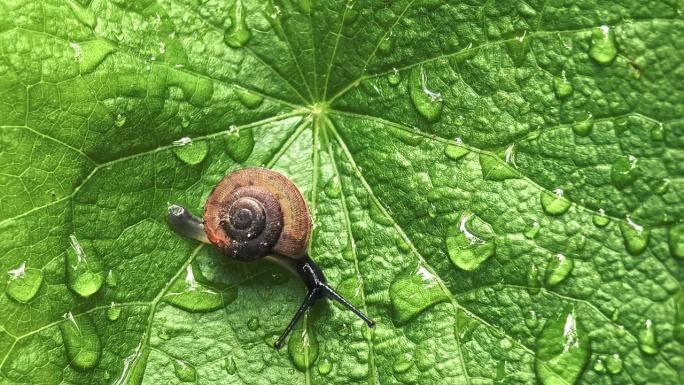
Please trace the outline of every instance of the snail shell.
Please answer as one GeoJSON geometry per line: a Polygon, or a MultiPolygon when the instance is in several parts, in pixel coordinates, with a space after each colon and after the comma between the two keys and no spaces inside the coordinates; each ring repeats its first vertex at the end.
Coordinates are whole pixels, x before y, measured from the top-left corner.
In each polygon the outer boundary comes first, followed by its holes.
{"type": "Polygon", "coordinates": [[[300,258],[306,255],[311,226],[310,215],[302,194],[288,178],[277,172],[263,168],[245,168],[225,176],[213,189],[206,202],[203,218],[206,234],[209,241],[228,255],[242,261],[256,260],[271,253],[293,258],[300,258]]]}

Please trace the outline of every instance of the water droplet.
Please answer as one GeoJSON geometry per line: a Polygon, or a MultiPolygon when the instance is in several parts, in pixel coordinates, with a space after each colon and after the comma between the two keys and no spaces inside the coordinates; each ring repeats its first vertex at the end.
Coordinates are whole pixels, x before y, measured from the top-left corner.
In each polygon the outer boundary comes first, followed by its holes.
{"type": "Polygon", "coordinates": [[[572,125],[573,132],[577,135],[580,136],[586,136],[590,134],[592,132],[594,123],[590,120],[586,120],[572,125]]]}
{"type": "Polygon", "coordinates": [[[661,141],[663,140],[665,135],[664,131],[664,127],[662,123],[660,123],[660,124],[650,129],[650,138],[654,141],[661,141]]]}
{"type": "Polygon", "coordinates": [[[591,41],[591,47],[589,53],[590,57],[600,64],[605,65],[609,64],[614,60],[617,55],[617,44],[616,44],[614,31],[609,27],[604,25],[600,27],[592,30],[591,41]]]}
{"type": "Polygon", "coordinates": [[[190,124],[190,120],[185,116],[183,116],[181,117],[181,121],[180,123],[182,128],[188,128],[190,124]]]}
{"type": "Polygon", "coordinates": [[[598,373],[604,373],[606,368],[601,358],[597,358],[593,366],[594,371],[595,371],[598,373]]]}
{"type": "Polygon", "coordinates": [[[10,277],[6,291],[7,295],[14,300],[21,303],[29,303],[36,295],[41,286],[43,279],[43,274],[40,269],[26,268],[26,262],[24,261],[19,267],[8,271],[10,277]]]}
{"type": "Polygon", "coordinates": [[[92,40],[84,41],[79,43],[80,48],[79,65],[81,73],[85,74],[94,71],[116,48],[108,41],[100,39],[94,39],[92,40]]]}
{"type": "Polygon", "coordinates": [[[570,207],[571,203],[563,197],[563,189],[556,189],[553,193],[546,191],[541,191],[540,199],[542,207],[546,214],[554,216],[558,216],[564,214],[570,207]]]}
{"type": "Polygon", "coordinates": [[[635,255],[639,254],[644,251],[648,244],[650,231],[635,223],[627,216],[626,222],[620,222],[619,227],[620,228],[627,251],[635,255]]]}
{"type": "Polygon", "coordinates": [[[606,367],[608,372],[612,374],[617,374],[621,372],[622,371],[623,365],[622,361],[619,355],[618,354],[614,354],[612,355],[607,357],[606,360],[606,367]]]}
{"type": "Polygon", "coordinates": [[[669,248],[672,255],[679,258],[684,258],[684,223],[679,223],[681,224],[674,225],[670,228],[668,233],[669,243],[669,248]]]}
{"type": "Polygon", "coordinates": [[[237,366],[235,361],[232,356],[230,357],[226,357],[224,360],[224,366],[223,364],[225,371],[230,375],[234,375],[237,371],[237,366]]]}
{"type": "Polygon", "coordinates": [[[567,81],[567,79],[565,75],[565,71],[562,71],[562,77],[554,79],[554,90],[558,98],[561,99],[565,98],[569,96],[573,93],[573,87],[571,83],[567,81]]]}
{"type": "Polygon", "coordinates": [[[541,227],[539,223],[540,222],[535,221],[526,228],[523,234],[526,238],[530,239],[534,239],[538,234],[541,227]]]}
{"type": "Polygon", "coordinates": [[[675,320],[673,334],[674,338],[681,343],[684,344],[684,290],[680,290],[678,294],[674,296],[675,310],[675,320]]]}
{"type": "Polygon", "coordinates": [[[496,245],[493,239],[496,235],[490,225],[475,215],[471,214],[462,215],[458,224],[451,227],[447,230],[446,245],[449,256],[452,263],[459,268],[468,271],[475,270],[483,262],[495,254],[496,245]]]}
{"type": "Polygon", "coordinates": [[[548,321],[537,340],[535,369],[538,381],[543,385],[571,384],[575,383],[589,359],[590,353],[590,348],[588,336],[582,328],[574,313],[570,312],[567,316],[563,316],[548,321]]]}
{"type": "Polygon", "coordinates": [[[101,346],[100,341],[95,324],[91,317],[86,314],[76,317],[70,312],[64,315],[65,320],[60,323],[60,329],[67,355],[71,365],[84,370],[93,368],[97,363],[100,357],[101,351],[101,346]]]}
{"type": "Polygon", "coordinates": [[[66,268],[67,284],[70,289],[82,297],[88,297],[98,291],[104,282],[104,276],[102,264],[100,259],[95,253],[87,256],[78,240],[73,233],[70,237],[71,247],[66,250],[66,268]]]}
{"type": "Polygon", "coordinates": [[[538,269],[535,264],[531,266],[527,273],[527,277],[526,281],[527,287],[527,292],[531,295],[535,295],[539,293],[541,289],[541,283],[540,274],[538,269]]]}
{"type": "Polygon", "coordinates": [[[250,109],[254,109],[260,106],[264,99],[261,95],[259,95],[246,91],[247,90],[238,89],[236,92],[239,100],[244,106],[250,109]]]}
{"type": "Polygon", "coordinates": [[[111,306],[107,309],[106,313],[107,317],[110,321],[115,321],[120,317],[121,311],[121,307],[116,305],[112,302],[111,306]]]}
{"type": "Polygon", "coordinates": [[[394,318],[400,323],[404,323],[413,318],[428,308],[438,303],[448,301],[449,298],[440,285],[435,275],[422,266],[418,266],[417,270],[412,271],[408,273],[404,272],[399,274],[390,285],[389,292],[394,318]]]}
{"type": "Polygon", "coordinates": [[[539,321],[534,311],[530,311],[530,317],[526,318],[525,321],[526,326],[532,331],[533,330],[539,325],[539,321]]]}
{"type": "Polygon", "coordinates": [[[668,179],[664,179],[656,184],[654,187],[654,193],[658,195],[662,195],[666,193],[669,190],[670,182],[668,179]]]}
{"type": "Polygon", "coordinates": [[[189,137],[185,137],[174,142],[173,151],[177,158],[183,162],[190,165],[196,165],[202,162],[205,158],[208,152],[209,148],[207,141],[203,140],[194,142],[189,137]]]}
{"type": "Polygon", "coordinates": [[[565,279],[571,272],[574,266],[574,263],[572,259],[561,254],[557,254],[556,256],[551,258],[547,265],[545,273],[545,281],[547,286],[552,287],[556,285],[565,279]]]}
{"type": "Polygon", "coordinates": [[[656,344],[654,327],[653,322],[648,318],[644,323],[643,328],[639,332],[638,336],[639,344],[639,349],[644,353],[650,355],[656,354],[658,350],[656,344]]]}
{"type": "Polygon", "coordinates": [[[393,365],[393,369],[395,373],[403,373],[409,370],[413,366],[414,362],[413,356],[410,352],[406,352],[395,358],[393,365]]]}
{"type": "Polygon", "coordinates": [[[317,369],[320,374],[324,376],[328,374],[332,371],[333,365],[332,361],[327,358],[322,358],[324,359],[320,360],[317,366],[317,369]]]}
{"type": "Polygon", "coordinates": [[[375,202],[371,202],[369,210],[369,215],[372,220],[377,223],[383,226],[391,226],[393,223],[391,219],[384,214],[382,210],[375,202]]]}
{"type": "Polygon", "coordinates": [[[519,172],[507,164],[497,157],[485,154],[479,154],[479,160],[483,179],[495,181],[500,181],[510,179],[515,179],[520,177],[519,172]]]}
{"type": "Polygon", "coordinates": [[[120,114],[119,113],[114,121],[115,125],[120,128],[125,124],[126,120],[126,116],[124,116],[120,114]]]}
{"type": "Polygon", "coordinates": [[[324,193],[329,197],[334,199],[339,197],[341,193],[341,187],[339,179],[337,176],[332,176],[328,181],[324,187],[324,193]]]}
{"type": "Polygon", "coordinates": [[[604,214],[606,213],[605,212],[602,208],[598,210],[598,214],[594,214],[592,217],[592,221],[595,226],[600,227],[604,227],[610,222],[610,218],[604,214]]]}
{"type": "Polygon", "coordinates": [[[458,160],[468,154],[471,151],[467,148],[462,146],[451,144],[447,144],[444,148],[444,154],[449,158],[453,160],[458,160]]]}
{"type": "Polygon", "coordinates": [[[409,93],[414,106],[420,115],[429,122],[435,122],[439,120],[441,116],[443,107],[443,101],[440,93],[431,90],[428,86],[427,76],[422,66],[418,69],[411,69],[410,78],[409,93]]]}
{"type": "Polygon", "coordinates": [[[237,0],[233,8],[233,17],[232,19],[233,23],[224,36],[224,42],[229,46],[233,48],[239,48],[244,46],[248,42],[251,37],[251,32],[247,26],[246,21],[246,14],[241,0],[237,0]]]}
{"type": "Polygon", "coordinates": [[[611,167],[611,174],[610,174],[612,183],[619,189],[623,189],[631,184],[637,179],[640,174],[640,170],[637,166],[637,158],[633,156],[618,157],[613,163],[611,167]]]}
{"type": "Polygon", "coordinates": [[[174,372],[177,378],[182,382],[195,382],[196,380],[197,374],[196,370],[193,366],[186,362],[179,360],[174,360],[173,363],[174,368],[174,372]]]}
{"type": "Polygon", "coordinates": [[[255,144],[253,132],[252,128],[241,128],[233,132],[232,132],[226,136],[225,140],[226,146],[226,151],[231,158],[236,162],[241,163],[247,160],[253,151],[255,144]]]}
{"type": "Polygon", "coordinates": [[[412,132],[409,130],[392,127],[388,127],[389,133],[394,137],[398,139],[407,145],[412,146],[416,146],[423,142],[424,137],[417,132],[412,132]]]}
{"type": "Polygon", "coordinates": [[[232,286],[228,286],[221,291],[216,290],[205,286],[206,278],[202,277],[200,270],[194,271],[192,265],[188,265],[185,278],[180,278],[175,281],[170,288],[168,293],[164,297],[164,301],[174,306],[189,312],[209,312],[217,310],[232,303],[237,296],[237,289],[232,286]]]}
{"type": "Polygon", "coordinates": [[[387,79],[390,86],[397,86],[401,81],[401,76],[399,71],[395,68],[393,68],[393,72],[389,74],[387,79]]]}
{"type": "Polygon", "coordinates": [[[111,288],[112,288],[116,287],[118,283],[118,279],[116,274],[112,271],[114,270],[109,270],[105,281],[107,285],[111,288]]]}
{"type": "Polygon", "coordinates": [[[249,330],[254,331],[258,329],[260,324],[259,319],[258,317],[250,317],[247,323],[247,326],[249,330]]]}
{"type": "Polygon", "coordinates": [[[319,345],[315,333],[308,329],[303,328],[301,321],[290,336],[288,342],[288,350],[289,356],[296,368],[301,371],[304,372],[313,365],[318,357],[319,351],[319,345]]]}
{"type": "Polygon", "coordinates": [[[78,20],[82,23],[90,27],[91,28],[95,28],[97,21],[95,13],[89,9],[82,6],[75,1],[71,0],[67,0],[68,5],[78,20]]]}

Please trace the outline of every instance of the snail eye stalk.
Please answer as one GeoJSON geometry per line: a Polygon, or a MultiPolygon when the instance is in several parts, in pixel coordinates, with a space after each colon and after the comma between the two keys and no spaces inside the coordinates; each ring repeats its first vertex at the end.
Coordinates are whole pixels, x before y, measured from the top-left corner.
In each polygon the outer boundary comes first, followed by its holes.
{"type": "Polygon", "coordinates": [[[201,219],[196,217],[185,208],[175,204],[169,206],[167,214],[167,221],[171,229],[177,233],[186,237],[191,238],[204,243],[210,243],[206,235],[203,222],[201,219]]]}

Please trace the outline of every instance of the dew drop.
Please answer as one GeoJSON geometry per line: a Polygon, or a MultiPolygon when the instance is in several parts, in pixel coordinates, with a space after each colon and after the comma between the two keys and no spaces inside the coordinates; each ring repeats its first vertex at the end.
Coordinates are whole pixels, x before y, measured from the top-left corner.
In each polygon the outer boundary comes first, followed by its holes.
{"type": "Polygon", "coordinates": [[[593,128],[593,122],[590,120],[586,120],[572,125],[572,129],[575,134],[579,136],[587,136],[592,132],[593,128]]]}
{"type": "Polygon", "coordinates": [[[390,73],[387,78],[389,85],[394,87],[401,83],[401,76],[399,71],[395,68],[393,68],[393,72],[390,73]]]}
{"type": "Polygon", "coordinates": [[[126,123],[126,116],[120,114],[119,113],[114,121],[115,125],[120,128],[126,123]]]}
{"type": "Polygon", "coordinates": [[[614,186],[619,189],[623,189],[633,183],[638,178],[640,171],[637,165],[637,158],[633,156],[618,157],[613,163],[611,167],[611,172],[610,174],[611,180],[614,186]]]}
{"type": "Polygon", "coordinates": [[[107,318],[111,321],[115,321],[120,317],[121,311],[121,307],[116,305],[112,302],[109,308],[107,309],[106,314],[107,318]]]}
{"type": "Polygon", "coordinates": [[[197,271],[193,271],[192,265],[187,265],[185,278],[178,278],[171,286],[168,293],[164,297],[164,301],[183,310],[190,312],[209,312],[217,310],[232,303],[237,296],[237,290],[234,286],[227,287],[221,291],[206,287],[204,284],[207,280],[201,276],[201,272],[197,271]]]}
{"type": "Polygon", "coordinates": [[[117,275],[112,271],[114,270],[109,270],[105,281],[107,285],[111,288],[112,288],[116,287],[118,283],[118,279],[117,275]]]}
{"type": "Polygon", "coordinates": [[[70,312],[64,315],[65,320],[60,323],[60,329],[67,355],[71,364],[77,368],[85,370],[93,368],[97,363],[101,354],[101,345],[95,324],[91,317],[87,314],[76,317],[70,312]]]}
{"type": "Polygon", "coordinates": [[[448,253],[451,261],[454,265],[463,270],[470,271],[475,270],[483,262],[495,254],[496,246],[494,240],[495,233],[489,224],[473,214],[463,214],[458,224],[451,227],[447,230],[446,244],[448,253]]]}
{"type": "Polygon", "coordinates": [[[332,371],[333,365],[332,361],[327,358],[322,358],[324,359],[320,360],[317,366],[317,371],[318,369],[319,374],[324,375],[324,376],[328,374],[332,371]]]}
{"type": "Polygon", "coordinates": [[[662,126],[662,123],[650,129],[650,138],[654,141],[662,141],[664,138],[665,134],[663,124],[662,126]]]}
{"type": "Polygon", "coordinates": [[[209,148],[208,142],[204,140],[193,142],[188,136],[174,142],[173,152],[178,159],[187,164],[192,165],[196,165],[202,162],[205,158],[208,152],[209,148]]]}
{"type": "Polygon", "coordinates": [[[669,190],[670,182],[668,179],[664,179],[656,184],[654,187],[654,193],[658,195],[662,195],[666,193],[669,190]]]}
{"type": "Polygon", "coordinates": [[[673,334],[674,338],[681,343],[684,344],[684,290],[680,290],[678,294],[674,296],[675,310],[675,320],[673,334]]]}
{"type": "Polygon", "coordinates": [[[28,303],[36,296],[41,286],[43,279],[43,274],[41,270],[26,267],[26,263],[25,261],[18,267],[8,271],[9,276],[10,276],[6,291],[7,295],[14,300],[21,303],[28,303]]]}
{"type": "Polygon", "coordinates": [[[535,368],[537,379],[543,385],[574,384],[582,372],[589,359],[590,353],[590,348],[588,336],[580,325],[572,311],[566,316],[548,321],[537,340],[535,368]]]}
{"type": "Polygon", "coordinates": [[[411,353],[406,352],[398,356],[394,361],[393,365],[393,369],[395,373],[404,373],[410,369],[414,363],[414,359],[411,353]]]}
{"type": "Polygon", "coordinates": [[[244,106],[250,109],[254,109],[260,106],[264,99],[261,95],[259,95],[246,91],[247,90],[238,89],[236,92],[239,100],[244,106]]]}
{"type": "Polygon", "coordinates": [[[260,325],[259,318],[254,316],[255,317],[250,317],[247,323],[247,328],[252,331],[254,331],[258,329],[260,325]]]}
{"type": "Polygon", "coordinates": [[[412,102],[419,114],[429,122],[435,122],[439,120],[441,116],[443,107],[443,100],[441,94],[438,92],[431,90],[428,86],[427,76],[422,65],[419,70],[415,69],[411,70],[409,91],[412,102]]]}
{"type": "Polygon", "coordinates": [[[115,47],[108,41],[100,39],[95,39],[91,40],[85,41],[79,43],[81,55],[80,54],[79,66],[81,73],[85,74],[94,71],[111,53],[115,51],[115,47]]]}
{"type": "Polygon", "coordinates": [[[330,198],[334,199],[339,197],[341,193],[341,187],[339,179],[337,176],[332,176],[328,181],[324,187],[324,193],[330,198]]]}
{"type": "Polygon", "coordinates": [[[181,121],[180,123],[182,128],[188,128],[190,124],[190,120],[185,116],[183,116],[181,117],[181,121]]]}
{"type": "Polygon", "coordinates": [[[229,46],[233,48],[239,48],[244,46],[248,42],[251,37],[251,32],[247,26],[246,21],[246,14],[243,8],[242,0],[237,0],[233,8],[233,16],[232,20],[233,22],[231,26],[224,36],[224,42],[229,46]]]}
{"type": "Polygon", "coordinates": [[[540,222],[535,221],[526,228],[523,234],[528,239],[533,239],[537,236],[539,232],[541,227],[539,223],[540,222]]]}
{"type": "Polygon", "coordinates": [[[540,273],[538,269],[535,265],[531,265],[531,266],[527,273],[527,277],[526,281],[527,287],[527,292],[531,295],[535,295],[539,293],[541,289],[540,273]]]}
{"type": "Polygon", "coordinates": [[[369,215],[372,220],[376,223],[383,226],[389,226],[393,224],[392,220],[384,214],[381,208],[375,202],[371,202],[369,210],[369,215]]]}
{"type": "Polygon", "coordinates": [[[592,221],[595,226],[600,227],[604,227],[610,222],[610,218],[604,214],[606,213],[605,212],[602,208],[598,210],[598,214],[594,214],[592,217],[592,221]]]}
{"type": "Polygon", "coordinates": [[[622,359],[620,358],[619,354],[614,354],[612,355],[607,357],[606,360],[606,365],[607,371],[611,374],[617,374],[621,372],[623,367],[622,359]]]}
{"type": "Polygon", "coordinates": [[[93,11],[80,5],[76,1],[72,0],[67,0],[68,5],[78,20],[82,23],[86,25],[91,28],[95,28],[97,21],[96,16],[93,11]]]}
{"type": "MultiPolygon", "coordinates": [[[[501,159],[487,154],[480,154],[479,159],[483,180],[500,181],[510,179],[515,179],[520,177],[520,173],[511,166],[501,161],[501,159]]],[[[513,159],[509,157],[508,159],[513,159]]]]}
{"type": "Polygon", "coordinates": [[[319,345],[315,334],[308,329],[303,328],[301,322],[297,328],[291,334],[288,341],[288,350],[289,356],[296,368],[300,371],[304,372],[312,366],[318,357],[319,351],[319,345]]]}
{"type": "Polygon", "coordinates": [[[680,258],[684,258],[684,223],[680,223],[671,227],[668,232],[669,243],[669,247],[671,254],[675,257],[680,258]]]}
{"type": "Polygon", "coordinates": [[[574,266],[574,263],[572,259],[561,254],[557,254],[556,256],[551,258],[547,265],[545,273],[545,281],[547,286],[552,287],[563,281],[571,272],[574,266]]]}
{"type": "Polygon", "coordinates": [[[104,282],[104,274],[101,259],[95,254],[87,256],[78,240],[73,233],[70,237],[71,247],[66,250],[66,270],[67,286],[74,292],[83,297],[88,297],[98,291],[104,282]]]}
{"type": "Polygon", "coordinates": [[[626,221],[627,222],[621,222],[619,225],[627,251],[635,255],[639,254],[644,251],[648,244],[650,231],[632,221],[628,215],[626,221]]]}
{"type": "Polygon", "coordinates": [[[638,337],[639,345],[639,349],[644,353],[650,355],[656,354],[658,350],[656,346],[654,326],[652,321],[648,318],[644,323],[643,328],[639,332],[638,337]]]}
{"type": "Polygon", "coordinates": [[[604,65],[610,64],[614,60],[617,55],[618,50],[613,29],[605,25],[592,30],[591,41],[591,47],[589,53],[590,57],[598,63],[604,65]]]}
{"type": "Polygon", "coordinates": [[[180,360],[174,360],[173,363],[174,368],[174,372],[177,378],[182,382],[195,382],[197,377],[197,373],[194,367],[188,363],[180,360]]]}
{"type": "Polygon", "coordinates": [[[530,317],[526,318],[525,321],[525,325],[526,325],[528,329],[533,330],[539,325],[539,320],[536,315],[535,311],[530,311],[530,317]]]}
{"type": "Polygon", "coordinates": [[[573,87],[571,83],[567,81],[567,79],[565,75],[565,71],[562,72],[562,77],[554,79],[554,90],[557,98],[561,99],[565,98],[569,96],[573,93],[573,87]]]}
{"type": "Polygon", "coordinates": [[[554,216],[558,216],[564,214],[570,207],[571,203],[563,197],[563,189],[556,189],[553,193],[546,191],[541,191],[540,199],[542,207],[546,214],[554,216]]]}
{"type": "Polygon", "coordinates": [[[444,154],[449,158],[453,160],[459,160],[470,152],[468,148],[461,146],[453,144],[447,144],[444,148],[444,154]]]}
{"type": "Polygon", "coordinates": [[[226,372],[230,375],[234,375],[237,371],[237,366],[235,361],[233,357],[226,357],[224,360],[224,368],[226,372]]]}
{"type": "Polygon", "coordinates": [[[398,139],[407,145],[412,146],[417,146],[423,142],[423,136],[416,132],[412,132],[409,130],[391,127],[389,127],[389,133],[394,137],[398,139]]]}
{"type": "Polygon", "coordinates": [[[404,323],[413,318],[428,308],[438,303],[448,301],[449,298],[440,285],[437,277],[423,266],[418,266],[417,270],[409,272],[403,272],[397,275],[390,285],[389,290],[389,294],[394,318],[400,323],[404,323]]]}
{"type": "Polygon", "coordinates": [[[241,163],[247,160],[253,151],[255,144],[253,132],[252,128],[241,128],[228,134],[225,139],[226,151],[231,158],[236,162],[241,163]]]}
{"type": "Polygon", "coordinates": [[[606,369],[602,359],[598,357],[593,366],[594,371],[595,371],[598,373],[604,373],[606,369]]]}

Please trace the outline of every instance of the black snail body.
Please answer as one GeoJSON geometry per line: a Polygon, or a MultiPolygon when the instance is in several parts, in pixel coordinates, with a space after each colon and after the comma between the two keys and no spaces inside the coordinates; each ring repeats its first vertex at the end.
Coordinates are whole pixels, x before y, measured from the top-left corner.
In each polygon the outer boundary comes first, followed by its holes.
{"type": "Polygon", "coordinates": [[[167,218],[170,227],[178,233],[215,246],[228,256],[237,260],[246,262],[264,258],[268,258],[290,270],[301,278],[308,290],[306,297],[283,333],[275,343],[275,347],[279,349],[300,318],[318,298],[327,297],[338,302],[364,320],[370,328],[375,323],[330,287],[322,271],[307,254],[308,243],[311,230],[311,218],[303,196],[294,184],[282,174],[263,168],[245,168],[227,175],[216,185],[207,199],[202,220],[196,218],[184,208],[176,205],[170,206],[167,218]]]}

